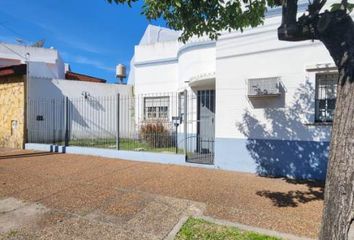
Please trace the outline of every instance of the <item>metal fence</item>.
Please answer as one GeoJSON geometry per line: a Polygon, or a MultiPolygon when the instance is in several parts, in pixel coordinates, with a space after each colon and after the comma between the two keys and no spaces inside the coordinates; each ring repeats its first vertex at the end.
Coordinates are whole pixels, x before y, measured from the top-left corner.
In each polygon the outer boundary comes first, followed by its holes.
{"type": "Polygon", "coordinates": [[[27,103],[27,111],[28,115],[27,128],[28,143],[43,143],[70,146],[79,146],[114,149],[132,151],[142,151],[185,154],[187,161],[209,164],[213,163],[214,149],[214,136],[215,94],[213,90],[186,93],[188,91],[177,93],[162,93],[127,96],[120,95],[95,97],[91,96],[84,96],[80,98],[71,98],[65,97],[58,99],[29,99],[27,103]]]}

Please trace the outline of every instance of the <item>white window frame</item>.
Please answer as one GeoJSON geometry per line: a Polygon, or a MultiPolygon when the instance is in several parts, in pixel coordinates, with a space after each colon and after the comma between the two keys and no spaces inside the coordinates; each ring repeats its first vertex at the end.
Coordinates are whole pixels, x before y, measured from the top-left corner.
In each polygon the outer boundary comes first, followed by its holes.
{"type": "Polygon", "coordinates": [[[169,118],[170,104],[170,97],[168,96],[159,96],[157,97],[144,97],[144,119],[147,120],[168,120],[169,118]]]}

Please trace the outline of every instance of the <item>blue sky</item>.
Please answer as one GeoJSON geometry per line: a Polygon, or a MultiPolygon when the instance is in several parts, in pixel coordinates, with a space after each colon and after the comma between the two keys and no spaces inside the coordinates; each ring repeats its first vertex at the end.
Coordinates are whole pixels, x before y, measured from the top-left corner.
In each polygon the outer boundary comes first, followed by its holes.
{"type": "MultiPolygon", "coordinates": [[[[70,63],[72,71],[104,78],[111,82],[115,82],[115,64],[122,63],[128,66],[133,55],[134,51],[134,47],[139,41],[149,23],[144,16],[140,15],[141,7],[141,3],[137,3],[131,8],[125,5],[109,4],[104,0],[0,0],[1,4],[0,13],[0,41],[6,42],[15,43],[18,38],[24,40],[29,44],[41,39],[46,39],[46,47],[53,47],[58,49],[64,61],[70,63]]],[[[164,26],[163,20],[152,22],[152,24],[164,26]]]]}

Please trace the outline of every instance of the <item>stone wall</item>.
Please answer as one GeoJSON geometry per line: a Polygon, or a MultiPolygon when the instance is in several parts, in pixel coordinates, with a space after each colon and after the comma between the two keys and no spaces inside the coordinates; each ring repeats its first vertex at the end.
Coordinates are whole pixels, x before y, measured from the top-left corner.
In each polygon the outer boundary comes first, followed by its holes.
{"type": "Polygon", "coordinates": [[[13,76],[9,77],[4,77],[0,78],[0,147],[19,148],[23,148],[24,143],[25,115],[25,93],[24,76],[13,76]]]}

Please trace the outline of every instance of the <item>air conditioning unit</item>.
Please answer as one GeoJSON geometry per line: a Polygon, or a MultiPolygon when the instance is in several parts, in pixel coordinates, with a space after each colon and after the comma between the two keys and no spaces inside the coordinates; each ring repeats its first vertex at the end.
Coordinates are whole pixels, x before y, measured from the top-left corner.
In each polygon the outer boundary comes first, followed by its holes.
{"type": "Polygon", "coordinates": [[[258,78],[248,79],[248,97],[275,97],[281,95],[280,90],[281,83],[280,78],[281,77],[271,77],[267,78],[258,78]]]}

